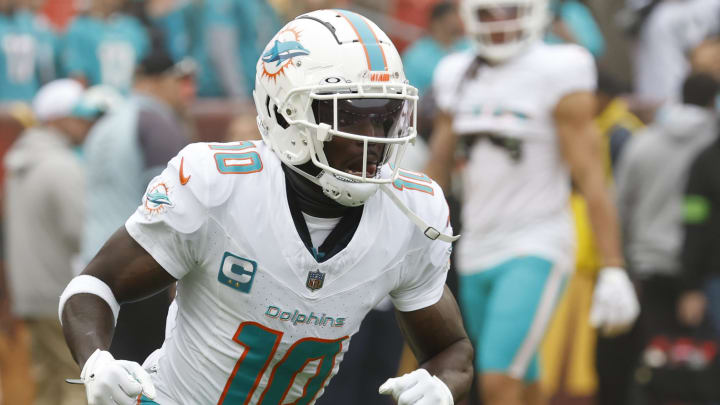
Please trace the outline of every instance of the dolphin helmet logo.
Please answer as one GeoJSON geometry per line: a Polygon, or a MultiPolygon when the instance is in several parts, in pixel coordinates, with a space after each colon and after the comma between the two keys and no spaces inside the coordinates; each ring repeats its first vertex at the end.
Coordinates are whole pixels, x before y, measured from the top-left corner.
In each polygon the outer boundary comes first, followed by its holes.
{"type": "Polygon", "coordinates": [[[260,59],[262,71],[261,76],[276,81],[277,77],[285,74],[285,69],[292,66],[292,58],[299,56],[309,55],[312,53],[300,43],[300,37],[301,31],[290,25],[278,33],[273,41],[268,46],[260,59]]]}
{"type": "Polygon", "coordinates": [[[262,55],[263,62],[268,63],[276,62],[276,66],[278,66],[287,60],[296,56],[309,55],[310,51],[305,48],[298,41],[289,41],[281,42],[276,40],[272,48],[262,55]]]}

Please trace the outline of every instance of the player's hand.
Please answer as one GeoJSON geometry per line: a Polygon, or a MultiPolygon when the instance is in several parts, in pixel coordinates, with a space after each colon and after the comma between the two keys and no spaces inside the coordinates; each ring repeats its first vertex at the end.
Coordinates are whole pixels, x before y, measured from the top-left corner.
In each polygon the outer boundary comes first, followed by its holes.
{"type": "Polygon", "coordinates": [[[86,362],[81,373],[81,378],[84,382],[89,405],[133,405],[137,403],[137,398],[141,393],[152,400],[155,396],[155,388],[148,373],[137,363],[123,360],[115,360],[109,352],[97,349],[86,362]]]}
{"type": "Polygon", "coordinates": [[[454,405],[453,396],[446,384],[441,380],[435,376],[431,376],[426,369],[418,369],[414,371],[397,378],[391,378],[379,387],[379,394],[392,395],[398,405],[454,405]]]}
{"type": "Polygon", "coordinates": [[[600,270],[594,291],[590,319],[591,324],[595,327],[599,328],[604,335],[609,336],[620,334],[631,328],[640,311],[639,305],[633,285],[629,279],[625,270],[617,267],[607,267],[600,270]]]}

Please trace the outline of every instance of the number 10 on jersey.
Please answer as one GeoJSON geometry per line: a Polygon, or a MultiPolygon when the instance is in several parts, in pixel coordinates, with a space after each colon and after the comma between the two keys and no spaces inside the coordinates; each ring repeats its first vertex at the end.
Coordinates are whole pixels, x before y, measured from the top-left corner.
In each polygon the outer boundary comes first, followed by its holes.
{"type": "MultiPolygon", "coordinates": [[[[283,404],[297,376],[310,362],[317,361],[317,367],[314,375],[310,376],[304,386],[301,396],[291,404],[296,405],[305,405],[311,403],[325,384],[334,367],[336,357],[342,350],[343,341],[349,336],[334,340],[306,338],[294,342],[283,357],[273,368],[266,383],[266,386],[255,405],[283,404]]],[[[279,346],[283,333],[253,322],[244,322],[239,327],[232,339],[245,349],[235,366],[224,388],[218,404],[233,405],[237,404],[248,405],[279,346]]]]}

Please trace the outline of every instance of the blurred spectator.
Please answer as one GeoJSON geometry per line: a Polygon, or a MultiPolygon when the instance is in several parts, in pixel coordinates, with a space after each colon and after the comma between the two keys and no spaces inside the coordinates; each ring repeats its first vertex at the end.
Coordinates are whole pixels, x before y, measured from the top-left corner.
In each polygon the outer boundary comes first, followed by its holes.
{"type": "Polygon", "coordinates": [[[550,30],[545,40],[550,43],[575,43],[582,46],[592,53],[595,58],[599,58],[603,55],[605,47],[604,39],[599,27],[590,9],[583,1],[575,0],[553,0],[551,4],[553,15],[553,22],[550,30]]]}
{"type": "MultiPolygon", "coordinates": [[[[2,241],[5,226],[0,225],[0,390],[3,404],[32,404],[34,397],[35,386],[31,368],[30,338],[29,333],[23,322],[11,315],[7,281],[5,276],[7,267],[5,254],[2,241]]],[[[15,141],[25,129],[32,125],[34,121],[33,115],[30,105],[19,103],[6,108],[0,104],[0,161],[4,160],[5,155],[15,141]]],[[[0,164],[0,188],[4,189],[5,172],[4,165],[0,164]]],[[[0,192],[0,207],[4,207],[4,194],[0,192]]],[[[4,217],[0,215],[1,225],[4,217]]]]}
{"type": "Polygon", "coordinates": [[[105,84],[110,85],[124,92],[130,89],[136,64],[149,52],[150,44],[147,31],[136,18],[119,13],[123,0],[93,0],[89,14],[77,16],[70,25],[65,35],[61,60],[63,71],[66,75],[80,80],[87,85],[105,84]]]}
{"type": "MultiPolygon", "coordinates": [[[[81,262],[84,266],[91,260],[109,237],[121,226],[137,207],[150,180],[162,171],[171,157],[175,156],[188,142],[187,128],[182,125],[182,117],[194,97],[194,64],[186,60],[175,64],[166,52],[156,49],[140,63],[136,75],[133,91],[128,100],[102,119],[92,130],[85,144],[84,151],[88,171],[86,191],[86,218],[81,251],[81,262]]],[[[135,303],[125,304],[118,320],[110,349],[114,356],[132,361],[141,362],[163,343],[165,322],[169,301],[167,294],[159,294],[151,298],[135,303]]]]}
{"type": "MultiPolygon", "coordinates": [[[[692,163],[685,192],[685,237],[682,249],[683,292],[678,304],[678,316],[684,324],[695,325],[703,321],[707,306],[710,322],[714,329],[716,337],[720,336],[720,278],[718,274],[720,267],[720,251],[718,247],[720,232],[720,218],[717,214],[720,209],[720,189],[718,180],[720,159],[720,139],[715,128],[714,142],[701,152],[692,163]]],[[[711,87],[705,90],[710,93],[711,87]]]]}
{"type": "MultiPolygon", "coordinates": [[[[638,286],[642,311],[634,334],[627,339],[619,357],[617,352],[609,359],[623,359],[615,362],[615,381],[618,376],[631,377],[640,352],[654,335],[662,333],[677,333],[682,330],[675,317],[675,301],[681,292],[680,275],[680,250],[682,242],[682,207],[683,189],[690,164],[699,151],[711,142],[716,131],[715,116],[713,109],[718,83],[708,75],[699,74],[690,76],[683,85],[683,105],[668,105],[661,112],[657,121],[631,140],[626,150],[622,153],[617,175],[618,208],[621,218],[626,254],[631,272],[638,286]]],[[[616,397],[601,404],[623,405],[628,399],[629,381],[617,381],[613,389],[616,397]],[[626,392],[618,391],[621,386],[626,392]]]]}
{"type": "Polygon", "coordinates": [[[22,101],[30,102],[41,83],[54,78],[53,59],[54,38],[48,28],[39,25],[29,12],[19,8],[16,0],[0,0],[0,102],[22,101]]]}
{"type": "Polygon", "coordinates": [[[421,96],[428,90],[432,82],[432,77],[435,67],[442,58],[452,52],[468,49],[470,45],[469,40],[463,37],[462,23],[458,13],[456,4],[451,1],[442,1],[433,6],[429,14],[429,25],[427,34],[416,41],[406,49],[402,56],[404,67],[408,81],[418,89],[421,96]]]}
{"type": "Polygon", "coordinates": [[[190,3],[185,9],[189,14],[189,54],[199,63],[198,78],[198,96],[203,97],[220,97],[251,100],[251,91],[254,87],[256,64],[264,47],[282,25],[274,10],[265,0],[205,0],[207,1],[190,3]]]}
{"type": "Polygon", "coordinates": [[[631,142],[621,158],[617,181],[619,210],[622,220],[628,257],[634,276],[639,280],[663,276],[676,277],[679,270],[679,252],[682,236],[680,226],[682,215],[682,190],[690,163],[697,153],[711,142],[715,134],[714,100],[718,85],[712,77],[702,74],[689,76],[684,85],[683,92],[684,104],[668,106],[661,111],[657,121],[631,142]]]}
{"type": "Polygon", "coordinates": [[[30,332],[32,341],[31,347],[37,394],[35,404],[85,404],[85,393],[83,387],[66,384],[62,378],[76,378],[80,371],[64,342],[62,330],[57,317],[58,298],[64,287],[73,276],[71,262],[79,250],[84,194],[84,175],[80,158],[73,147],[81,144],[94,120],[98,116],[97,111],[82,105],[83,87],[72,79],[61,79],[43,86],[33,101],[33,109],[40,124],[25,131],[8,152],[4,161],[7,172],[5,195],[5,246],[7,258],[12,314],[24,320],[30,332]]]}
{"type": "Polygon", "coordinates": [[[634,73],[635,91],[640,96],[657,103],[680,100],[682,83],[690,70],[688,55],[709,36],[717,34],[720,29],[720,0],[652,0],[648,5],[652,10],[638,29],[638,35],[634,50],[634,73]]]}

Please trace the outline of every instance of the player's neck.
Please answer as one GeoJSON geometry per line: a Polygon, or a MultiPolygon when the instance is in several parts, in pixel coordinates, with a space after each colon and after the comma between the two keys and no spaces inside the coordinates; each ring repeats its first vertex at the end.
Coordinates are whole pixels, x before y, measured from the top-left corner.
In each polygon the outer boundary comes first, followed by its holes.
{"type": "MultiPolygon", "coordinates": [[[[293,196],[301,211],[308,215],[321,218],[339,218],[344,215],[348,207],[341,205],[324,195],[321,188],[288,168],[283,163],[282,167],[285,174],[286,181],[289,185],[288,191],[293,193],[293,196]]],[[[306,164],[315,167],[311,163],[306,164]]],[[[305,169],[304,165],[301,169],[305,169]]]]}

